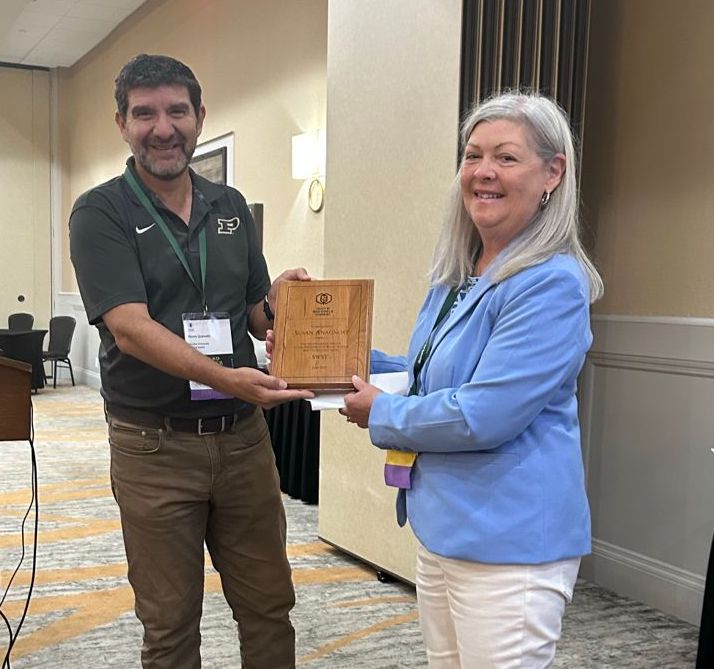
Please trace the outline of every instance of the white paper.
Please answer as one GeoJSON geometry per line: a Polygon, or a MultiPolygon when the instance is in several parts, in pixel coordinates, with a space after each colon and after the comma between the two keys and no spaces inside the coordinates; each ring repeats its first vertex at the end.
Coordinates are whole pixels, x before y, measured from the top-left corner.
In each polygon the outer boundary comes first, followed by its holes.
{"type": "MultiPolygon", "coordinates": [[[[385,392],[396,394],[406,395],[408,390],[408,372],[394,372],[390,373],[371,374],[368,382],[385,392]]],[[[315,397],[307,400],[311,405],[312,411],[319,411],[329,409],[338,409],[344,407],[344,396],[352,391],[347,391],[343,392],[330,392],[320,393],[316,392],[315,397]]]]}
{"type": "Polygon", "coordinates": [[[266,352],[266,342],[256,339],[251,335],[252,342],[254,347],[254,351],[256,356],[257,364],[258,368],[262,370],[267,370],[268,366],[268,362],[266,352]]]}

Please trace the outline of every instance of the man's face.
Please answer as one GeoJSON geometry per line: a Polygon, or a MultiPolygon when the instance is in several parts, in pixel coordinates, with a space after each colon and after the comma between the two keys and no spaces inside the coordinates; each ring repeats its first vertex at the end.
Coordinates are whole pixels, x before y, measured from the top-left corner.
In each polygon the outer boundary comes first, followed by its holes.
{"type": "Polygon", "coordinates": [[[182,85],[162,85],[157,87],[137,87],[129,91],[126,118],[117,113],[115,119],[123,138],[129,145],[138,165],[154,177],[164,180],[171,180],[182,174],[186,169],[195,149],[197,140],[201,132],[206,108],[201,107],[198,118],[191,103],[187,88],[182,85]]]}

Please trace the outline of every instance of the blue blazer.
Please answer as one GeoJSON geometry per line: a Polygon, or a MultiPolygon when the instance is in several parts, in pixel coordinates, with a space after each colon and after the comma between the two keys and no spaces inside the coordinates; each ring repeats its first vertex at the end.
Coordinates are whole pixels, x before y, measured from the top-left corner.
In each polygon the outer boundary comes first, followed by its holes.
{"type": "MultiPolygon", "coordinates": [[[[435,337],[432,352],[420,374],[420,395],[406,397],[382,393],[374,399],[368,423],[371,441],[380,448],[419,452],[412,476],[412,488],[406,492],[406,513],[417,538],[431,551],[447,557],[490,563],[534,564],[584,555],[591,550],[590,514],[585,490],[576,397],[576,380],[592,340],[589,318],[589,285],[576,259],[562,253],[496,284],[485,274],[451,313],[435,337]]],[[[450,287],[441,285],[431,288],[417,318],[406,358],[372,351],[372,372],[408,370],[411,381],[414,358],[430,333],[450,287]]]]}

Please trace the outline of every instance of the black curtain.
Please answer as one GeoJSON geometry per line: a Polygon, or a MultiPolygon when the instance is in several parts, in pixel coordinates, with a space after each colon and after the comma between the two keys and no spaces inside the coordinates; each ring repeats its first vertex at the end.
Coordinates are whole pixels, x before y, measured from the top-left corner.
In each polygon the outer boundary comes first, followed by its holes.
{"type": "Polygon", "coordinates": [[[710,554],[706,579],[699,635],[699,641],[696,665],[696,669],[711,669],[714,665],[714,540],[713,538],[710,554]]]}
{"type": "Polygon", "coordinates": [[[310,404],[304,400],[296,400],[279,405],[265,412],[266,419],[269,428],[279,474],[281,490],[290,496],[312,504],[318,503],[319,478],[320,412],[312,411],[310,404]]]}
{"type": "Polygon", "coordinates": [[[462,120],[473,105],[494,94],[507,90],[538,91],[555,99],[568,114],[575,137],[580,138],[583,118],[589,28],[590,0],[464,0],[462,18],[462,36],[460,114],[462,120]]]}

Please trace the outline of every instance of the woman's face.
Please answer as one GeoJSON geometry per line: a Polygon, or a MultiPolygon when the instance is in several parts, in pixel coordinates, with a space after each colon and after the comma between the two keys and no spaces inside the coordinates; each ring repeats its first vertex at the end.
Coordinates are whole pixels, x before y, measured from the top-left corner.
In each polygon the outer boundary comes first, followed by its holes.
{"type": "Polygon", "coordinates": [[[473,130],[466,146],[460,172],[461,188],[464,205],[485,243],[496,242],[502,249],[527,226],[537,213],[544,191],[550,192],[558,186],[565,169],[565,157],[558,153],[550,164],[546,164],[536,155],[528,129],[522,125],[508,120],[497,120],[489,122],[481,122],[473,130]]]}

